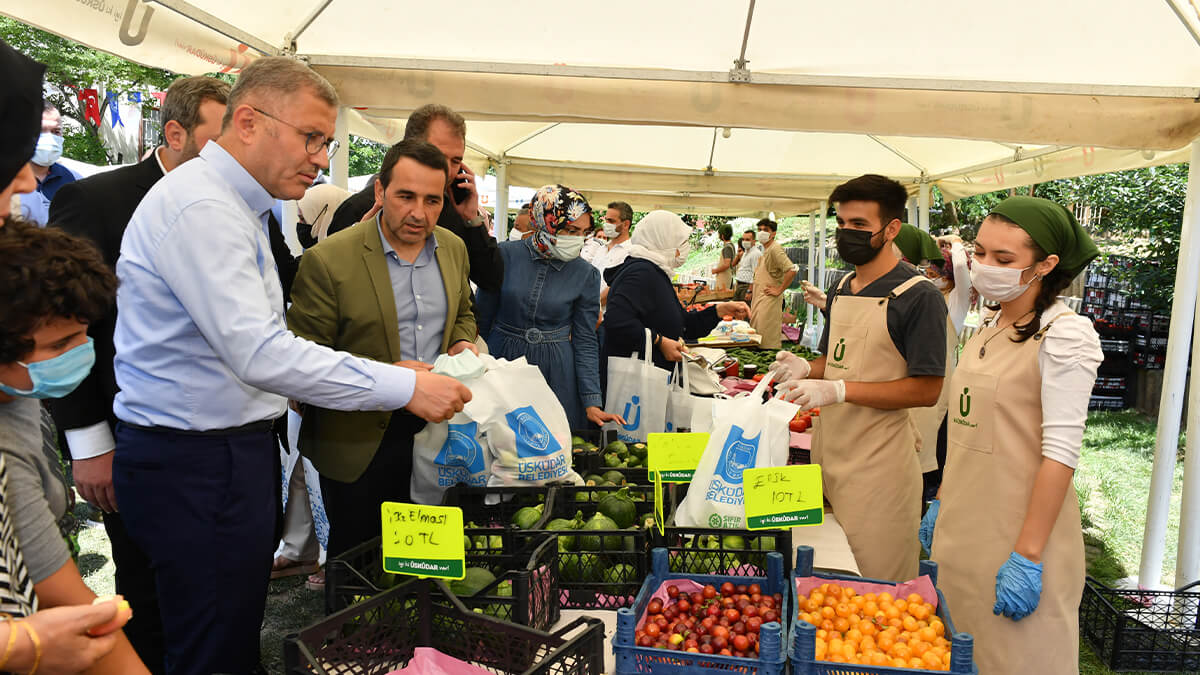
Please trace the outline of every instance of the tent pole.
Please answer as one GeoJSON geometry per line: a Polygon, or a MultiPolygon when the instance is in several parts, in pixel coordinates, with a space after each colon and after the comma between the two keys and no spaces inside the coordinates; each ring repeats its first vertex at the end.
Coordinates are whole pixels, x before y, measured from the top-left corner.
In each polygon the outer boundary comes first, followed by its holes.
{"type": "MultiPolygon", "coordinates": [[[[1178,440],[1189,354],[1191,347],[1187,338],[1191,336],[1196,312],[1197,287],[1200,282],[1200,233],[1197,226],[1200,219],[1200,139],[1191,144],[1190,165],[1170,326],[1157,426],[1154,464],[1148,502],[1139,577],[1139,584],[1150,589],[1160,586],[1170,499],[1178,448],[1178,440]]],[[[1194,535],[1196,516],[1184,510],[1181,517],[1188,527],[1181,526],[1180,554],[1181,564],[1184,552],[1183,532],[1187,531],[1191,540],[1194,535]]],[[[1184,496],[1194,510],[1197,490],[1185,489],[1184,496]]],[[[1193,481],[1200,477],[1200,472],[1190,472],[1193,481]]]]}
{"type": "MultiPolygon", "coordinates": [[[[813,282],[815,276],[816,264],[816,213],[809,213],[809,232],[807,262],[807,280],[813,282]]],[[[805,330],[806,335],[813,324],[812,312],[806,311],[805,330]]]]}
{"type": "Polygon", "coordinates": [[[907,206],[907,222],[915,226],[919,223],[919,212],[918,201],[916,197],[910,197],[907,206]]]}
{"type": "MultiPolygon", "coordinates": [[[[1200,578],[1200,458],[1195,456],[1200,450],[1196,433],[1188,433],[1186,442],[1180,528],[1179,533],[1175,587],[1179,588],[1200,578]]],[[[1184,212],[1184,230],[1191,233],[1194,239],[1197,222],[1200,218],[1200,139],[1192,143],[1191,164],[1189,170],[1189,180],[1184,212]]],[[[1196,394],[1200,389],[1200,367],[1191,370],[1190,385],[1191,396],[1188,402],[1187,427],[1190,432],[1200,429],[1200,398],[1196,394]]],[[[1192,363],[1200,363],[1200,335],[1192,334],[1192,363]]],[[[1193,330],[1200,330],[1200,323],[1196,323],[1193,330]]],[[[1155,475],[1157,479],[1157,459],[1156,455],[1155,475]]],[[[1167,497],[1171,485],[1167,482],[1167,497]]]]}
{"type": "MultiPolygon", "coordinates": [[[[827,224],[828,202],[823,199],[820,204],[820,210],[818,214],[819,235],[818,272],[817,280],[813,281],[821,290],[825,290],[826,278],[827,242],[827,224]]],[[[818,313],[816,314],[818,330],[823,329],[824,316],[818,313]]]]}
{"type": "Polygon", "coordinates": [[[928,233],[930,229],[930,184],[923,179],[919,185],[918,204],[918,215],[919,221],[918,228],[928,233]]]}
{"type": "Polygon", "coordinates": [[[508,184],[506,164],[502,158],[496,167],[496,202],[494,208],[494,235],[497,241],[505,241],[509,239],[508,217],[508,184]]]}
{"type": "Polygon", "coordinates": [[[342,150],[335,157],[331,171],[331,176],[333,184],[344,189],[348,188],[350,150],[349,143],[349,126],[348,109],[344,106],[339,108],[336,123],[334,136],[342,150]]]}

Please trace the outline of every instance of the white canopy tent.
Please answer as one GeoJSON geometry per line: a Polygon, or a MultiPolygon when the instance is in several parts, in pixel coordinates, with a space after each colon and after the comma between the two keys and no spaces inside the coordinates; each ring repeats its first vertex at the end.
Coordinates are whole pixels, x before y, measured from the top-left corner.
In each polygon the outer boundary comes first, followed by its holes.
{"type": "MultiPolygon", "coordinates": [[[[184,73],[238,70],[258,54],[291,54],[305,59],[335,84],[345,105],[336,132],[394,141],[406,112],[431,100],[450,105],[470,120],[469,142],[477,160],[495,164],[501,194],[508,183],[566,182],[600,200],[616,194],[639,206],[692,207],[712,213],[808,212],[843,178],[867,172],[887,173],[908,184],[923,206],[919,224],[928,225],[929,186],[936,184],[951,198],[1073,175],[1171,162],[1192,160],[1141,576],[1147,586],[1159,582],[1169,495],[1200,272],[1200,142],[1200,11],[1192,0],[1012,0],[1003,7],[941,0],[803,3],[792,0],[657,2],[620,0],[584,5],[531,0],[517,4],[464,0],[452,6],[315,0],[298,13],[292,0],[116,0],[82,3],[71,0],[0,0],[0,12],[127,58],[184,73]]],[[[1190,434],[1178,583],[1200,577],[1200,465],[1190,434]]],[[[1200,423],[1200,403],[1194,395],[1188,419],[1200,423]]],[[[334,179],[345,184],[345,163],[340,163],[334,179]]],[[[499,194],[500,218],[508,200],[499,194]]]]}

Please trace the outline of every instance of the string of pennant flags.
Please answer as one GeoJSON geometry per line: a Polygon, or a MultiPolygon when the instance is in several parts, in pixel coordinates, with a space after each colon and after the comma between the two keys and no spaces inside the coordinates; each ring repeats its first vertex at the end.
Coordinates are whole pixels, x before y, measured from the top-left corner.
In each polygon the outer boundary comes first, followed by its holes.
{"type": "MultiPolygon", "coordinates": [[[[102,121],[100,109],[100,96],[98,90],[93,88],[86,88],[79,91],[79,100],[84,103],[84,117],[99,127],[102,121]]],[[[114,128],[125,125],[120,116],[119,105],[122,94],[113,90],[106,93],[105,99],[111,118],[110,124],[114,128]]],[[[131,91],[124,94],[126,103],[141,103],[145,100],[143,92],[131,91]]],[[[161,108],[165,100],[166,92],[149,92],[148,96],[154,98],[161,108]]]]}

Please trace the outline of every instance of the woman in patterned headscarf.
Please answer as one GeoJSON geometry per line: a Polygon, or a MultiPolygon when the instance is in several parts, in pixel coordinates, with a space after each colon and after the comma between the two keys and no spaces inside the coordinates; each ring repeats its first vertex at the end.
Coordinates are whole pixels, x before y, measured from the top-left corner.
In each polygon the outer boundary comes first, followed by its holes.
{"type": "Polygon", "coordinates": [[[599,347],[595,329],[599,313],[599,272],[579,257],[586,235],[593,227],[590,205],[578,192],[561,185],[549,185],[540,189],[532,200],[530,211],[533,234],[525,240],[503,242],[499,247],[504,263],[504,281],[499,293],[480,290],[477,300],[478,325],[492,356],[509,359],[523,358],[538,366],[561,403],[573,429],[584,429],[588,421],[597,425],[621,419],[603,412],[599,368],[599,347]]]}

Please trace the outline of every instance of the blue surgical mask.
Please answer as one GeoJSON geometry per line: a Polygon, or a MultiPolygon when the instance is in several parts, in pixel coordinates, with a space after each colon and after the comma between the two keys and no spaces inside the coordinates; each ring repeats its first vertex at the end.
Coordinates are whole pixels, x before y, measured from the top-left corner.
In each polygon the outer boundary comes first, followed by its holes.
{"type": "Polygon", "coordinates": [[[86,342],[51,359],[31,363],[17,362],[28,369],[33,388],[26,390],[20,390],[0,383],[0,391],[13,396],[38,399],[61,398],[72,392],[87,376],[95,362],[94,341],[90,336],[86,342]]]}
{"type": "Polygon", "coordinates": [[[53,165],[61,158],[63,149],[63,137],[56,134],[46,132],[39,135],[34,154],[32,158],[32,162],[40,166],[47,167],[53,165]]]}

